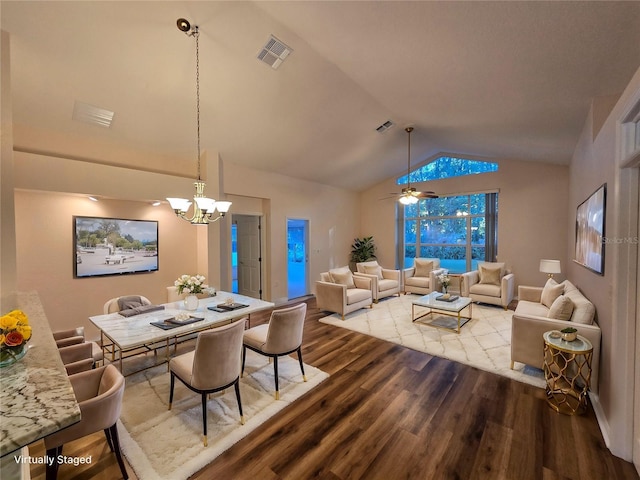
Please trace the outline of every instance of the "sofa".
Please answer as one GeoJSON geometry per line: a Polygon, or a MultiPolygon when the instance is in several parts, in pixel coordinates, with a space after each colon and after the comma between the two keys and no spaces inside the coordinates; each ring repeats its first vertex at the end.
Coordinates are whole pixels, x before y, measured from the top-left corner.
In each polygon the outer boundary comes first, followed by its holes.
{"type": "Polygon", "coordinates": [[[515,281],[514,274],[505,268],[505,263],[499,262],[478,262],[478,270],[468,272],[463,274],[462,289],[462,296],[469,297],[474,301],[500,306],[506,310],[513,299],[515,294],[515,281]]]}
{"type": "Polygon", "coordinates": [[[321,310],[324,310],[340,314],[343,321],[346,315],[361,308],[367,307],[371,308],[373,303],[373,288],[371,276],[366,275],[359,276],[352,273],[348,266],[329,270],[320,274],[320,280],[315,282],[317,307],[321,310]]]}
{"type": "Polygon", "coordinates": [[[559,284],[550,278],[544,287],[518,286],[518,304],[512,318],[511,347],[511,369],[518,362],[538,368],[543,368],[544,360],[544,346],[543,333],[552,330],[561,330],[568,327],[573,327],[577,329],[577,333],[588,339],[593,346],[592,369],[590,390],[597,392],[601,334],[600,328],[595,321],[595,307],[579,290],[576,286],[567,280],[559,284]]]}
{"type": "Polygon", "coordinates": [[[440,260],[437,258],[414,258],[414,266],[403,270],[403,285],[404,293],[414,293],[423,295],[427,295],[436,289],[438,285],[437,276],[441,274],[446,273],[446,269],[440,268],[440,260]]]}

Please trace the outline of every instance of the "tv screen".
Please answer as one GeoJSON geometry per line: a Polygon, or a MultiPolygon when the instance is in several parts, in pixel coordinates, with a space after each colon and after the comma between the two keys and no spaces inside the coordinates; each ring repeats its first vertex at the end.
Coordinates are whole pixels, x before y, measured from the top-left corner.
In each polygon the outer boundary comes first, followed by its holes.
{"type": "Polygon", "coordinates": [[[111,275],[116,275],[158,271],[158,222],[147,220],[134,220],[109,218],[73,216],[74,259],[74,277],[78,278],[111,275]]]}
{"type": "Polygon", "coordinates": [[[599,274],[604,274],[604,246],[605,222],[606,194],[606,184],[603,185],[587,199],[577,207],[576,220],[576,229],[575,262],[599,274]]]}

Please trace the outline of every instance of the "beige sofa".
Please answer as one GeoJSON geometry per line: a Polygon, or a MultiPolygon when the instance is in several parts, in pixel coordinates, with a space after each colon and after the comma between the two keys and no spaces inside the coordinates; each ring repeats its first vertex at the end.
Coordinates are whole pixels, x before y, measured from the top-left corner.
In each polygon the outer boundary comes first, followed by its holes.
{"type": "Polygon", "coordinates": [[[439,284],[437,280],[437,276],[446,272],[446,269],[440,268],[440,260],[437,258],[414,258],[414,266],[403,270],[403,283],[404,293],[414,293],[423,295],[427,295],[436,289],[439,284]]]}
{"type": "Polygon", "coordinates": [[[353,274],[347,266],[320,273],[320,280],[315,283],[317,307],[321,310],[324,310],[340,314],[344,321],[345,315],[364,307],[372,307],[373,301],[373,293],[372,278],[367,275],[358,276],[353,274]]]}
{"type": "Polygon", "coordinates": [[[571,315],[568,320],[549,317],[550,312],[554,316],[556,301],[561,302],[561,298],[556,299],[550,304],[551,298],[542,303],[544,288],[540,287],[518,286],[518,304],[512,318],[511,347],[511,369],[516,361],[538,368],[542,368],[544,360],[544,346],[543,333],[552,330],[561,330],[567,327],[573,327],[578,330],[578,334],[587,338],[593,344],[592,372],[591,377],[591,390],[597,392],[601,331],[595,320],[595,307],[572,283],[566,280],[559,285],[551,279],[545,287],[563,286],[564,288],[559,287],[563,296],[571,300],[574,310],[561,312],[559,316],[571,315]]]}

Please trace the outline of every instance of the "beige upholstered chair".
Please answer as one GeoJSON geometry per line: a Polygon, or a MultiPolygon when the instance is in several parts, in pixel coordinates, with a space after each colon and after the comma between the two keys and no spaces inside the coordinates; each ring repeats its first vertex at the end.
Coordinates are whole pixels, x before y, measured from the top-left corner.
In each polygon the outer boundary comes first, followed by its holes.
{"type": "Polygon", "coordinates": [[[319,309],[340,314],[343,321],[346,315],[361,308],[367,307],[371,308],[373,301],[372,279],[368,276],[354,276],[348,266],[333,269],[328,272],[324,272],[320,274],[320,281],[316,281],[316,302],[319,309]]]}
{"type": "Polygon", "coordinates": [[[104,314],[114,313],[117,312],[138,306],[152,305],[151,303],[146,297],[138,295],[131,295],[127,296],[122,296],[113,298],[107,301],[104,306],[103,309],[104,314]]]}
{"type": "Polygon", "coordinates": [[[291,354],[296,350],[304,381],[307,381],[304,371],[301,349],[303,330],[307,307],[307,303],[302,303],[295,306],[272,311],[269,323],[256,326],[245,331],[243,339],[242,373],[244,369],[247,348],[263,355],[273,358],[274,364],[275,388],[275,399],[279,400],[278,363],[278,357],[291,354]]]}
{"type": "MultiPolygon", "coordinates": [[[[112,364],[69,376],[81,413],[81,421],[44,438],[44,442],[48,458],[57,460],[58,456],[61,455],[63,445],[77,439],[102,430],[104,431],[110,448],[115,454],[124,479],[129,478],[120,451],[119,441],[116,423],[120,415],[125,382],[124,377],[112,364]]],[[[56,479],[59,464],[55,461],[46,467],[46,479],[56,479]]]]}
{"type": "Polygon", "coordinates": [[[90,343],[86,342],[59,348],[59,353],[68,375],[71,375],[93,369],[95,364],[90,343]]]}
{"type": "Polygon", "coordinates": [[[514,274],[505,269],[505,264],[501,262],[480,262],[477,270],[469,272],[463,274],[462,296],[469,297],[474,301],[501,306],[506,310],[508,306],[514,298],[515,288],[515,283],[514,274]]]}
{"type": "Polygon", "coordinates": [[[401,275],[400,270],[394,270],[382,268],[376,260],[371,261],[356,263],[357,272],[354,275],[364,275],[369,276],[372,280],[372,290],[374,303],[376,303],[381,299],[392,295],[396,295],[400,296],[401,286],[401,275]]]}
{"type": "MultiPolygon", "coordinates": [[[[86,342],[84,332],[84,327],[76,327],[78,328],[53,332],[54,338],[59,349],[74,345],[88,343],[91,347],[91,356],[96,365],[103,360],[103,352],[100,346],[95,342],[86,342]]],[[[69,352],[85,352],[84,348],[83,349],[69,350],[69,352]]],[[[68,354],[73,356],[77,354],[72,353],[68,354]]]]}
{"type": "Polygon", "coordinates": [[[180,355],[171,359],[169,365],[171,376],[169,406],[170,410],[173,402],[174,386],[176,377],[189,389],[202,395],[203,426],[203,444],[207,446],[207,395],[234,386],[242,425],[244,421],[239,386],[239,381],[241,370],[241,359],[242,339],[244,328],[244,321],[238,321],[227,325],[202,332],[198,335],[194,351],[180,355]]]}
{"type": "Polygon", "coordinates": [[[414,293],[423,295],[427,295],[436,289],[438,284],[437,279],[437,275],[445,273],[446,269],[440,268],[440,260],[437,258],[414,258],[414,266],[403,270],[403,283],[404,293],[414,293]]]}

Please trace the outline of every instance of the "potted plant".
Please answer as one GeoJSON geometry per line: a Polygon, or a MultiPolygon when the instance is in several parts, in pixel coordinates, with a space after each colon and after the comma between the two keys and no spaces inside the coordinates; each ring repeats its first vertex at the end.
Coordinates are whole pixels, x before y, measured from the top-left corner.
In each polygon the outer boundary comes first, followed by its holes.
{"type": "Polygon", "coordinates": [[[561,330],[562,336],[562,338],[566,341],[572,341],[576,340],[577,336],[577,329],[576,329],[572,327],[568,327],[561,330]]]}
{"type": "Polygon", "coordinates": [[[375,246],[374,241],[372,235],[367,237],[359,238],[354,239],[354,242],[351,247],[351,255],[352,269],[354,269],[356,263],[364,262],[376,258],[375,251],[375,246]]]}

